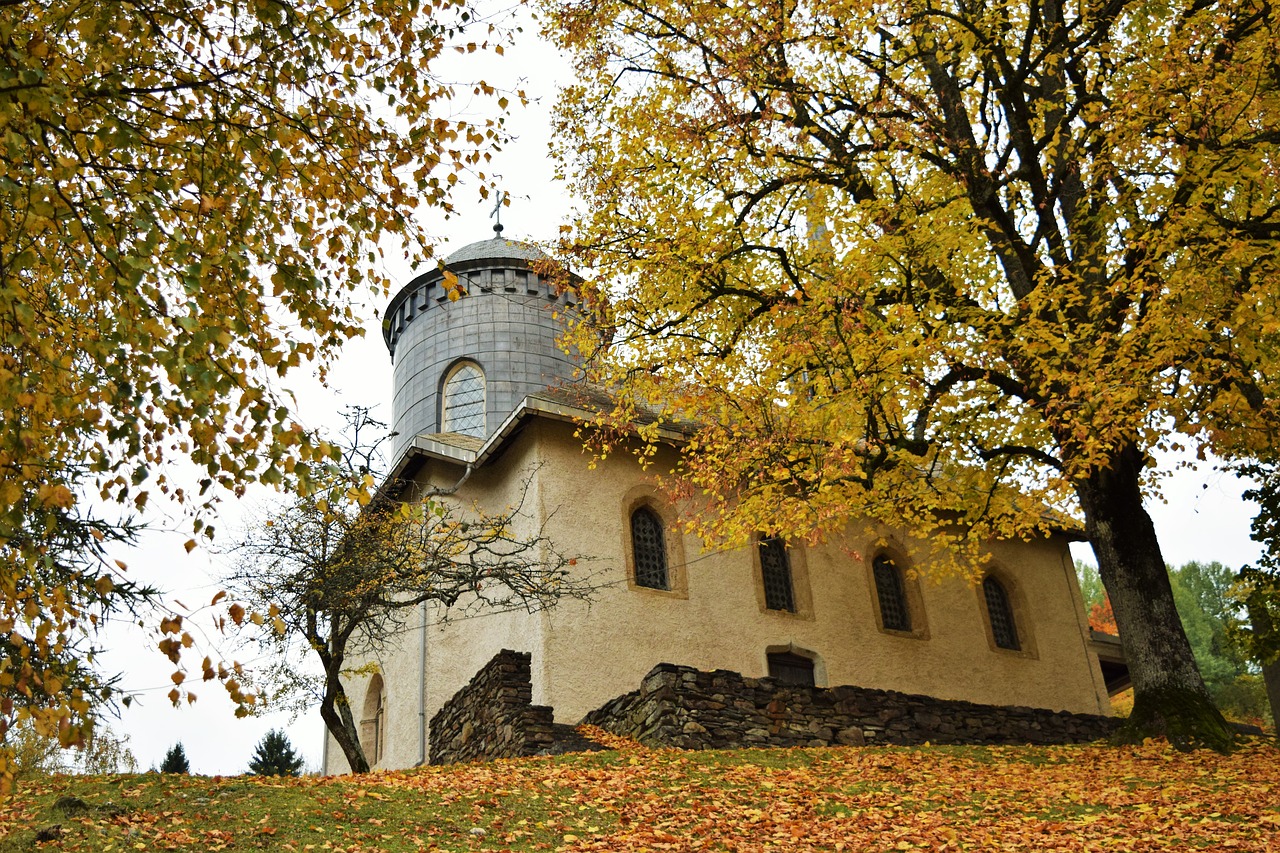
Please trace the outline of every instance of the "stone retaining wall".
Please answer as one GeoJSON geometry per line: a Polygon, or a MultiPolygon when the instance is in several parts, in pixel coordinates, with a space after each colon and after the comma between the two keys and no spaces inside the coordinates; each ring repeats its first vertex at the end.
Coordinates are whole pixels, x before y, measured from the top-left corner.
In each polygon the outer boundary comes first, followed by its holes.
{"type": "Polygon", "coordinates": [[[617,734],[632,737],[647,745],[699,749],[756,746],[821,746],[835,744],[965,744],[1055,744],[1093,741],[1108,736],[1121,722],[1115,718],[1020,707],[1002,707],[848,686],[821,688],[788,685],[771,678],[749,678],[728,670],[705,671],[664,663],[649,672],[639,690],[620,696],[587,715],[583,721],[617,734]]]}
{"type": "Polygon", "coordinates": [[[503,649],[479,671],[468,684],[448,701],[430,721],[430,763],[434,765],[458,762],[528,756],[547,750],[554,741],[551,707],[532,705],[531,670],[531,654],[503,649]]]}

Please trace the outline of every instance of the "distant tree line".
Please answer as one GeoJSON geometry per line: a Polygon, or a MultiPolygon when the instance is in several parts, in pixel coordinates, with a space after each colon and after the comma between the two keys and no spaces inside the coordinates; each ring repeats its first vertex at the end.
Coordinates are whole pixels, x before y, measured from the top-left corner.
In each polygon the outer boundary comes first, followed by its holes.
{"type": "MultiPolygon", "coordinates": [[[[84,749],[67,749],[31,730],[30,723],[13,728],[10,734],[10,749],[17,763],[13,770],[18,778],[62,774],[100,775],[138,772],[138,766],[125,735],[118,736],[105,726],[97,728],[93,738],[84,749]]],[[[249,762],[246,773],[264,776],[300,776],[305,759],[297,753],[287,735],[282,730],[272,729],[259,741],[249,762]]],[[[179,741],[169,748],[160,764],[151,766],[148,773],[191,774],[190,762],[183,744],[179,741]]]]}
{"type": "MultiPolygon", "coordinates": [[[[1193,561],[1169,570],[1176,608],[1211,697],[1226,716],[1239,721],[1272,724],[1274,711],[1269,705],[1260,662],[1252,656],[1248,638],[1251,632],[1245,602],[1246,590],[1239,573],[1218,562],[1204,563],[1193,561]]],[[[1117,633],[1114,617],[1096,567],[1077,559],[1076,566],[1091,628],[1108,633],[1117,633]]]]}
{"type": "MultiPolygon", "coordinates": [[[[247,770],[249,774],[265,776],[299,776],[305,761],[294,749],[288,737],[282,730],[271,729],[257,744],[247,770]]],[[[158,770],[159,773],[190,774],[190,766],[182,742],[177,742],[167,753],[158,770]]]]}

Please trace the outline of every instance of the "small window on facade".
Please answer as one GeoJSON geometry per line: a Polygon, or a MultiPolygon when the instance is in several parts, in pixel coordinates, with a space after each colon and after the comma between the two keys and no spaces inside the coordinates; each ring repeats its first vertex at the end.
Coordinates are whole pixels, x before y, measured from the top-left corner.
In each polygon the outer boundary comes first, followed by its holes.
{"type": "Polygon", "coordinates": [[[483,438],[485,434],[485,378],[479,367],[472,363],[464,363],[453,371],[444,382],[441,415],[441,431],[459,433],[483,438]]]}
{"type": "Polygon", "coordinates": [[[885,630],[911,631],[911,620],[904,587],[902,572],[889,557],[882,555],[875,558],[873,565],[873,572],[882,625],[885,630]]]}
{"type": "Polygon", "coordinates": [[[772,610],[795,612],[795,603],[793,590],[791,566],[784,541],[780,537],[761,538],[759,545],[759,555],[766,607],[772,610]]]}
{"type": "Polygon", "coordinates": [[[811,659],[788,652],[778,652],[767,654],[768,672],[769,676],[783,683],[815,687],[814,663],[811,659]]]}
{"type": "Polygon", "coordinates": [[[1007,592],[1001,582],[991,575],[983,580],[983,591],[993,638],[997,647],[1016,651],[1021,648],[1018,638],[1015,620],[1007,592]]]}
{"type": "Polygon", "coordinates": [[[665,590],[670,589],[667,564],[665,535],[661,519],[653,510],[642,506],[633,511],[631,518],[631,528],[635,582],[638,586],[665,590]]]}

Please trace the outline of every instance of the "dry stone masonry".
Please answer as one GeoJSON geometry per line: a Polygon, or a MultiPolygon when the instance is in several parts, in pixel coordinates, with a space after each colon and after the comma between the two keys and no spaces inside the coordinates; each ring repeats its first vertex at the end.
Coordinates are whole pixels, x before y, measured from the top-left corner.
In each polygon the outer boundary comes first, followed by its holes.
{"type": "MultiPolygon", "coordinates": [[[[1062,744],[1094,741],[1108,736],[1120,723],[1119,719],[1023,707],[1003,707],[849,686],[821,688],[785,684],[772,678],[751,678],[726,670],[704,671],[663,662],[648,672],[639,689],[611,700],[582,721],[651,746],[697,749],[893,744],[1062,744]]],[[[577,739],[567,726],[553,724],[550,707],[531,705],[531,654],[502,650],[436,714],[430,722],[432,764],[527,756],[600,747],[577,739]]]]}
{"type": "Polygon", "coordinates": [[[504,649],[479,671],[469,684],[452,697],[430,721],[430,763],[434,765],[458,762],[529,756],[548,750],[555,739],[551,707],[532,705],[531,654],[504,649]]]}
{"type": "Polygon", "coordinates": [[[590,714],[583,721],[649,745],[699,749],[768,746],[772,747],[881,744],[1056,744],[1093,741],[1108,736],[1121,722],[1114,718],[1021,707],[1001,707],[849,686],[821,688],[784,684],[772,678],[751,678],[726,670],[705,671],[664,663],[651,670],[638,690],[616,698],[590,714]]]}

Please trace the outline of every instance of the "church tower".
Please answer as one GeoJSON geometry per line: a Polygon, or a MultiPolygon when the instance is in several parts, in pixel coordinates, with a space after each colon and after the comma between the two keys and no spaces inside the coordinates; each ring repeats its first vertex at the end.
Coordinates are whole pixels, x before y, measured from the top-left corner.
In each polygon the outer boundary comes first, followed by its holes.
{"type": "Polygon", "coordinates": [[[572,293],[558,293],[554,285],[536,272],[535,265],[548,257],[535,246],[503,238],[498,224],[493,238],[472,243],[450,254],[441,266],[414,278],[391,299],[383,324],[383,336],[393,361],[393,444],[391,458],[398,460],[416,435],[446,432],[472,436],[480,443],[495,431],[527,395],[571,379],[576,361],[559,347],[558,339],[565,330],[565,314],[575,306],[572,293]],[[449,273],[457,277],[458,299],[449,299],[449,273]]]}

